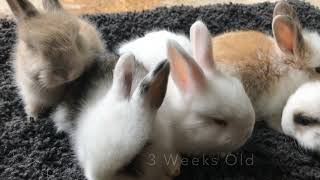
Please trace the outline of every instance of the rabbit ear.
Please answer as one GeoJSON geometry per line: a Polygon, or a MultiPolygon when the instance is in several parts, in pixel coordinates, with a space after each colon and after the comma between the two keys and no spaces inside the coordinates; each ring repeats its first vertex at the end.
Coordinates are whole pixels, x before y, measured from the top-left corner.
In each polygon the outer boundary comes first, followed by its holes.
{"type": "Polygon", "coordinates": [[[277,3],[274,9],[273,14],[273,18],[277,16],[278,15],[286,15],[290,17],[297,23],[300,25],[299,19],[296,12],[292,6],[286,2],[285,1],[281,1],[277,3]]]}
{"type": "Polygon", "coordinates": [[[132,84],[134,68],[135,68],[135,59],[133,55],[131,54],[123,54],[119,59],[115,67],[113,75],[113,84],[112,86],[114,90],[119,96],[121,98],[129,98],[132,84]]]}
{"type": "Polygon", "coordinates": [[[31,17],[33,17],[39,14],[38,10],[27,0],[7,0],[7,2],[14,15],[19,19],[23,19],[31,17]]]}
{"type": "Polygon", "coordinates": [[[168,76],[170,71],[170,67],[169,62],[166,60],[157,65],[144,79],[140,84],[138,88],[140,98],[142,98],[142,103],[145,108],[151,107],[153,109],[158,109],[161,105],[164,99],[166,93],[168,81],[168,76]]]}
{"type": "Polygon", "coordinates": [[[304,42],[300,26],[295,23],[292,18],[286,15],[277,15],[273,20],[273,22],[272,27],[274,36],[279,47],[283,52],[302,57],[304,50],[304,42]]]}
{"type": "Polygon", "coordinates": [[[170,62],[171,70],[171,74],[172,78],[177,86],[182,92],[190,94],[201,91],[205,88],[206,84],[205,77],[203,72],[196,62],[194,61],[192,57],[188,55],[180,45],[176,42],[172,40],[169,40],[167,44],[167,48],[168,57],[170,62]]]}
{"type": "Polygon", "coordinates": [[[208,29],[204,23],[200,21],[197,21],[191,26],[190,31],[190,36],[192,45],[192,49],[194,57],[196,61],[200,66],[203,69],[212,71],[214,68],[214,62],[212,50],[212,44],[211,35],[208,29]]]}
{"type": "Polygon", "coordinates": [[[43,6],[45,10],[50,11],[63,10],[63,6],[60,4],[59,0],[42,0],[43,6]]]}

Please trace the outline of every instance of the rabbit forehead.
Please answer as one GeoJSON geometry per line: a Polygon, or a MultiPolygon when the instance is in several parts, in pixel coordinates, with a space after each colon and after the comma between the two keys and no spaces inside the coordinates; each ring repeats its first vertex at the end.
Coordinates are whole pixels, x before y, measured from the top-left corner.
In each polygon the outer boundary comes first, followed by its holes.
{"type": "Polygon", "coordinates": [[[294,114],[300,113],[306,116],[314,117],[315,119],[319,119],[320,122],[320,108],[319,110],[320,104],[320,93],[319,95],[320,87],[320,82],[311,82],[303,85],[290,97],[288,101],[286,106],[288,106],[291,110],[292,116],[294,116],[294,114]]]}
{"type": "MultiPolygon", "coordinates": [[[[240,81],[235,78],[224,75],[224,74],[217,73],[213,75],[207,75],[207,81],[208,85],[206,90],[202,95],[193,97],[192,107],[193,109],[203,115],[215,116],[217,118],[229,118],[234,119],[235,115],[237,115],[237,117],[245,119],[252,114],[253,110],[252,106],[248,97],[240,81]]],[[[239,121],[239,119],[236,120],[239,121]]]]}
{"type": "Polygon", "coordinates": [[[57,14],[51,15],[43,14],[39,16],[23,22],[18,25],[19,29],[18,30],[20,37],[21,37],[26,40],[37,40],[44,41],[53,40],[57,41],[62,40],[66,40],[76,36],[78,34],[80,27],[79,23],[76,17],[70,16],[72,15],[57,14]]]}

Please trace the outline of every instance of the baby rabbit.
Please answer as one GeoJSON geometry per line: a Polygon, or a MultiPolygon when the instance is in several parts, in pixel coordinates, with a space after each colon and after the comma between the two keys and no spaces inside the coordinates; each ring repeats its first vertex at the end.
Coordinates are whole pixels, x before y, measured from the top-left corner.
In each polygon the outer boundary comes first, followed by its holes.
{"type": "Polygon", "coordinates": [[[58,0],[43,0],[43,2],[46,12],[40,12],[27,0],[6,0],[17,19],[17,42],[13,56],[14,56],[13,66],[15,71],[15,78],[19,92],[25,105],[25,111],[29,118],[37,118],[40,112],[45,109],[56,104],[60,101],[68,83],[78,78],[91,63],[96,58],[97,54],[105,52],[104,46],[97,31],[93,25],[64,11],[58,0]]]}
{"type": "Polygon", "coordinates": [[[319,126],[320,122],[320,93],[320,82],[319,81],[313,82],[306,83],[297,89],[295,93],[290,96],[283,110],[282,119],[282,128],[284,133],[297,139],[298,143],[304,147],[313,151],[320,152],[320,130],[319,126]]]}
{"type": "Polygon", "coordinates": [[[223,71],[240,78],[252,102],[258,119],[266,120],[271,127],[281,132],[281,116],[283,108],[289,96],[302,84],[309,81],[320,78],[320,37],[318,33],[314,31],[303,30],[296,13],[292,6],[283,1],[278,3],[274,8],[272,28],[274,38],[262,33],[254,31],[245,31],[229,32],[212,38],[213,45],[214,59],[216,59],[217,68],[223,71]]]}
{"type": "MultiPolygon", "coordinates": [[[[216,64],[213,57],[212,51],[211,36],[206,26],[202,23],[196,23],[191,28],[191,44],[188,48],[188,40],[181,36],[166,31],[152,32],[142,37],[122,45],[119,50],[120,54],[130,52],[140,58],[136,59],[149,69],[151,65],[161,58],[168,58],[170,62],[171,75],[169,80],[167,94],[163,104],[158,112],[153,133],[154,138],[167,139],[160,147],[167,148],[169,152],[184,153],[230,152],[238,148],[245,143],[252,133],[255,121],[255,117],[252,105],[239,80],[227,75],[216,68],[216,64]],[[193,57],[189,55],[188,49],[192,49],[193,57]],[[181,38],[184,42],[175,42],[181,38]],[[166,36],[158,36],[166,33],[166,36]],[[164,51],[162,47],[168,47],[164,51]],[[172,139],[171,143],[168,139],[172,139]]],[[[155,140],[155,142],[161,142],[161,140],[155,140]]]]}
{"type": "MultiPolygon", "coordinates": [[[[74,124],[70,128],[60,127],[70,133],[74,146],[75,152],[88,180],[107,180],[136,179],[149,180],[150,178],[145,177],[148,172],[144,172],[136,176],[132,176],[128,173],[126,168],[143,149],[147,146],[152,130],[152,125],[158,109],[162,103],[166,93],[167,82],[169,73],[169,63],[165,61],[161,63],[154,69],[139,83],[145,71],[144,70],[139,74],[134,73],[140,71],[139,67],[135,67],[134,57],[129,54],[121,56],[114,69],[113,75],[109,68],[113,66],[113,61],[99,61],[95,67],[81,77],[74,87],[75,91],[84,84],[90,84],[82,88],[82,92],[86,92],[77,98],[78,104],[73,101],[66,100],[65,104],[60,105],[54,117],[55,121],[61,122],[62,113],[65,121],[69,121],[74,124]],[[71,115],[74,120],[68,119],[71,115]]],[[[58,127],[65,124],[57,123],[58,127]]]]}

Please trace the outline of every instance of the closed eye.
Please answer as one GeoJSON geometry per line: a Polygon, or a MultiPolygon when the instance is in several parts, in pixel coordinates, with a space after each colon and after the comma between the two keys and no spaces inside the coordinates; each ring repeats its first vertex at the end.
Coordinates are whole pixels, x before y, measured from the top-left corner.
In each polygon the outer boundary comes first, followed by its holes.
{"type": "Polygon", "coordinates": [[[226,127],[228,124],[226,121],[219,118],[210,117],[205,115],[201,115],[199,116],[207,122],[205,123],[214,123],[220,126],[226,127]]]}
{"type": "Polygon", "coordinates": [[[309,126],[314,125],[319,123],[319,120],[316,118],[311,117],[304,115],[303,116],[300,112],[298,115],[297,113],[294,117],[294,122],[299,125],[304,126],[309,126]]]}

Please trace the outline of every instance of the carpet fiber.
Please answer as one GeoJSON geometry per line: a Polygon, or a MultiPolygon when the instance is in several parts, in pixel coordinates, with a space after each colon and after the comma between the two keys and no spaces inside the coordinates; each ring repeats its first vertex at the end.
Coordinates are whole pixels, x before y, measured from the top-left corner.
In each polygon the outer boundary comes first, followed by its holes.
{"type": "MultiPolygon", "coordinates": [[[[12,78],[10,55],[15,39],[15,23],[8,20],[0,20],[0,180],[53,179],[69,180],[74,179],[84,179],[83,173],[77,164],[66,134],[57,134],[50,118],[43,118],[36,122],[28,123],[25,117],[21,100],[17,94],[12,78]]],[[[183,180],[235,179],[320,179],[320,157],[299,147],[295,141],[270,129],[263,123],[257,123],[253,136],[242,149],[226,157],[215,157],[196,158],[188,157],[182,168],[182,175],[176,179],[183,180]]],[[[189,28],[195,20],[202,19],[214,35],[226,31],[241,29],[252,29],[270,33],[273,8],[275,4],[267,3],[248,6],[231,4],[208,6],[198,8],[186,7],[160,8],[155,10],[138,13],[114,14],[86,16],[96,24],[102,33],[108,48],[114,51],[120,42],[143,34],[148,30],[165,28],[177,32],[188,33],[189,28]]],[[[297,10],[302,23],[307,28],[320,30],[320,11],[309,5],[301,2],[292,2],[297,10]]]]}

